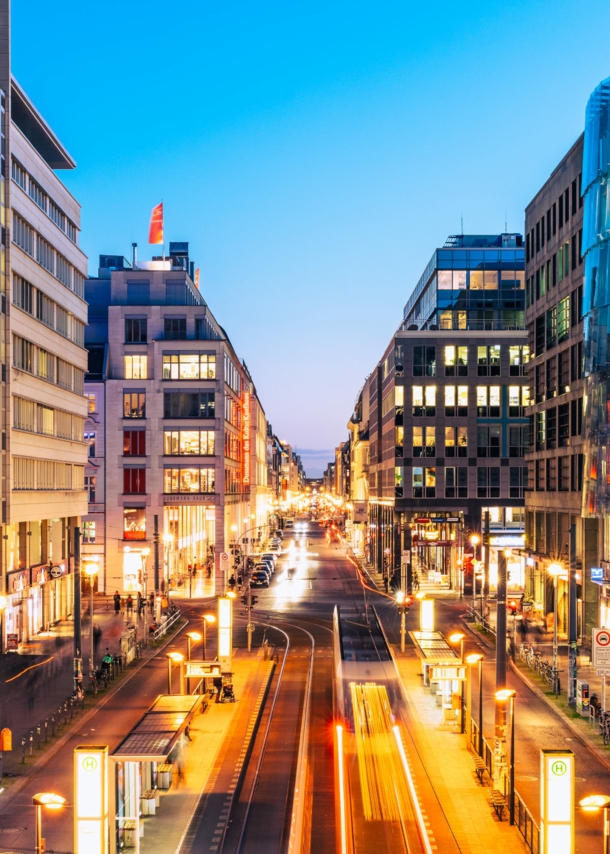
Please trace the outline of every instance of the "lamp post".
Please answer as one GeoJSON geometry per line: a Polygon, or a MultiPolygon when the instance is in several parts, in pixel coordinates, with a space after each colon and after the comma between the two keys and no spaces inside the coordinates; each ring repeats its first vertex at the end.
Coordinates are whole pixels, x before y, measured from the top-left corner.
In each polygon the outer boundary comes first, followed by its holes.
{"type": "Polygon", "coordinates": [[[93,589],[94,579],[100,569],[97,564],[93,562],[90,562],[84,565],[84,570],[89,580],[90,592],[90,646],[89,669],[89,677],[92,678],[95,669],[94,660],[94,608],[93,589]]]}
{"type": "Polygon", "coordinates": [[[610,797],[601,795],[591,795],[580,800],[579,804],[583,811],[597,813],[601,808],[603,811],[603,850],[604,854],[609,854],[610,821],[609,820],[608,808],[610,805],[610,797]]]}
{"type": "Polygon", "coordinates": [[[192,642],[198,642],[202,640],[202,634],[196,631],[190,631],[186,634],[187,638],[187,661],[191,661],[191,646],[192,642]]]}
{"type": "MultiPolygon", "coordinates": [[[[460,664],[464,664],[464,644],[465,634],[460,632],[456,632],[448,637],[450,643],[455,644],[460,643],[460,664]]],[[[465,731],[464,708],[464,683],[462,680],[461,685],[461,695],[460,718],[460,732],[462,735],[465,731]]]]}
{"type": "Polygon", "coordinates": [[[470,538],[470,542],[473,548],[472,577],[473,612],[476,615],[476,577],[475,564],[477,561],[477,546],[480,542],[480,537],[474,533],[470,538]]]}
{"type": "Polygon", "coordinates": [[[406,596],[404,590],[399,590],[396,594],[396,599],[401,619],[400,628],[400,649],[403,654],[405,651],[406,620],[406,613],[411,600],[406,596]]]}
{"type": "Polygon", "coordinates": [[[510,699],[510,708],[511,726],[509,764],[509,824],[514,826],[515,820],[515,722],[514,705],[516,693],[513,689],[503,689],[495,693],[495,698],[500,702],[505,702],[510,699]]]}
{"type": "Polygon", "coordinates": [[[66,803],[66,799],[61,796],[54,793],[38,793],[33,796],[32,801],[35,808],[35,825],[36,843],[35,850],[36,854],[42,854],[43,850],[42,829],[42,807],[51,810],[61,810],[66,803]]]}
{"type": "Polygon", "coordinates": [[[559,693],[557,689],[558,685],[558,580],[559,576],[565,576],[566,571],[562,565],[558,563],[553,563],[548,566],[547,573],[553,577],[554,587],[554,615],[553,638],[553,690],[556,695],[559,693]]]}
{"type": "Polygon", "coordinates": [[[168,663],[168,694],[172,694],[172,663],[180,664],[180,680],[179,693],[184,695],[184,672],[183,668],[184,656],[181,652],[174,651],[167,653],[168,663]]]}
{"type": "MultiPolygon", "coordinates": [[[[483,655],[478,653],[474,653],[467,656],[465,660],[468,665],[467,676],[467,697],[466,706],[468,723],[467,738],[467,743],[471,745],[472,727],[472,668],[474,664],[478,664],[479,668],[479,731],[482,730],[482,671],[482,665],[483,655]]],[[[479,738],[479,745],[481,743],[479,738]]],[[[481,753],[479,748],[479,754],[481,753]]]]}

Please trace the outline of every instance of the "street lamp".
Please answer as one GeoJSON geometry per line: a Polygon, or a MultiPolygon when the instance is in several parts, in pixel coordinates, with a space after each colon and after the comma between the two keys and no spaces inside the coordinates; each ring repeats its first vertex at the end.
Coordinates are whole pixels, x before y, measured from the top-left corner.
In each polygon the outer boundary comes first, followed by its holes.
{"type": "MultiPolygon", "coordinates": [[[[455,632],[450,635],[448,639],[451,644],[455,644],[460,643],[460,664],[464,664],[464,644],[465,634],[460,632],[455,632]]],[[[462,735],[465,731],[464,708],[464,684],[462,680],[461,687],[461,696],[460,719],[460,732],[462,735]]]]}
{"type": "Polygon", "coordinates": [[[59,795],[54,793],[39,793],[33,796],[32,801],[35,808],[35,822],[36,844],[35,850],[36,854],[42,854],[43,850],[42,839],[42,807],[51,810],[60,810],[66,803],[66,799],[59,795]]]}
{"type": "Polygon", "coordinates": [[[510,746],[509,769],[509,824],[514,826],[515,820],[515,725],[514,704],[516,691],[509,689],[501,689],[494,694],[497,701],[502,702],[510,701],[511,727],[510,746]]]}
{"type": "Polygon", "coordinates": [[[168,694],[172,694],[172,663],[179,664],[180,666],[180,681],[179,690],[180,694],[184,694],[184,672],[183,668],[184,656],[181,652],[174,651],[167,653],[168,663],[168,694]]]}
{"type": "Polygon", "coordinates": [[[399,590],[396,594],[396,599],[401,619],[400,630],[400,646],[401,652],[405,653],[406,619],[406,613],[408,610],[412,600],[407,596],[403,590],[399,590]]]}
{"type": "Polygon", "coordinates": [[[552,563],[547,568],[547,573],[553,577],[554,585],[554,616],[553,639],[553,690],[556,695],[559,693],[557,689],[558,685],[558,580],[559,576],[565,576],[566,571],[562,565],[558,563],[552,563]]]}
{"type": "Polygon", "coordinates": [[[477,563],[477,546],[480,542],[480,537],[474,533],[470,538],[470,542],[473,548],[472,575],[472,583],[473,605],[473,612],[476,616],[476,572],[475,563],[477,563]]]}
{"type": "Polygon", "coordinates": [[[483,737],[482,732],[483,727],[482,694],[482,663],[484,656],[479,653],[473,653],[466,656],[465,662],[469,665],[468,672],[467,705],[468,729],[468,744],[471,740],[472,702],[472,667],[478,663],[479,695],[478,722],[479,731],[477,748],[479,754],[482,758],[482,741],[483,737]]]}
{"type": "Polygon", "coordinates": [[[91,679],[94,672],[94,613],[93,590],[94,579],[100,569],[97,564],[93,562],[88,562],[84,567],[85,574],[88,576],[90,589],[90,646],[89,669],[89,675],[91,679]]]}
{"type": "Polygon", "coordinates": [[[608,811],[610,804],[610,797],[601,795],[591,795],[580,800],[579,804],[583,811],[596,813],[603,808],[603,831],[604,837],[603,850],[604,854],[609,854],[609,848],[610,826],[608,811]]]}
{"type": "Polygon", "coordinates": [[[171,573],[170,559],[171,555],[170,547],[174,540],[173,534],[166,532],[163,536],[163,541],[165,545],[165,564],[167,579],[166,578],[167,586],[167,594],[169,597],[169,581],[171,573]]]}
{"type": "Polygon", "coordinates": [[[191,646],[192,642],[198,642],[202,640],[202,634],[196,631],[191,631],[186,633],[187,639],[187,661],[191,661],[191,646]]]}

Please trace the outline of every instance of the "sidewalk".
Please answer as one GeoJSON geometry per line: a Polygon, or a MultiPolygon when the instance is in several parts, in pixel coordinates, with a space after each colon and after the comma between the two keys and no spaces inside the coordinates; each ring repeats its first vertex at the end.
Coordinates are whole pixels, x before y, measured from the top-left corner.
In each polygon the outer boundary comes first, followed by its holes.
{"type": "Polygon", "coordinates": [[[423,687],[419,661],[414,651],[410,650],[403,654],[397,652],[395,660],[405,689],[413,719],[410,730],[417,744],[420,756],[425,758],[426,771],[460,852],[464,854],[515,854],[528,850],[517,828],[509,826],[507,818],[501,822],[496,818],[488,796],[489,789],[477,783],[473,758],[466,745],[466,736],[455,732],[452,724],[442,724],[442,708],[436,704],[435,696],[423,687]]]}

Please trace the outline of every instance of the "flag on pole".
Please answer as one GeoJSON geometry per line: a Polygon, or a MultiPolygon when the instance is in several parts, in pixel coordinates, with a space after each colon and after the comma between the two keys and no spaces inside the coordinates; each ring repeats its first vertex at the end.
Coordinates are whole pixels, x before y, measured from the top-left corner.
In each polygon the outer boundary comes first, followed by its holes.
{"type": "Polygon", "coordinates": [[[198,266],[195,271],[195,286],[198,290],[200,286],[200,269],[198,266]]]}
{"type": "Polygon", "coordinates": [[[152,211],[149,229],[149,244],[164,244],[163,227],[163,202],[162,202],[154,207],[152,211]]]}

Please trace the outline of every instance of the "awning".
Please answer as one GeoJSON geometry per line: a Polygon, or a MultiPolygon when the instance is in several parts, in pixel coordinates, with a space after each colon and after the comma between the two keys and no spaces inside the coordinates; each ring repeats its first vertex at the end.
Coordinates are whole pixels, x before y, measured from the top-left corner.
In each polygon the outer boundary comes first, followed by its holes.
{"type": "Polygon", "coordinates": [[[203,700],[202,695],[160,695],[149,709],[110,756],[113,761],[129,761],[139,762],[152,761],[164,763],[194,716],[203,700]]]}
{"type": "Polygon", "coordinates": [[[459,661],[460,657],[456,651],[443,636],[441,632],[435,631],[415,631],[409,633],[419,655],[425,664],[455,664],[456,660],[459,661]]]}

